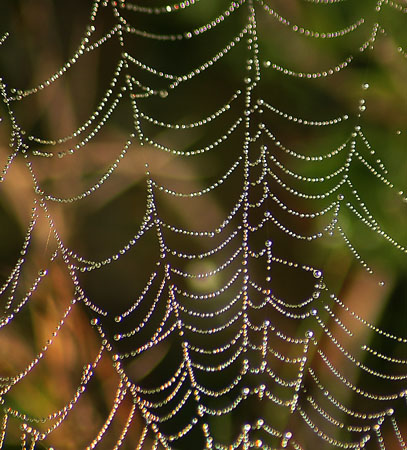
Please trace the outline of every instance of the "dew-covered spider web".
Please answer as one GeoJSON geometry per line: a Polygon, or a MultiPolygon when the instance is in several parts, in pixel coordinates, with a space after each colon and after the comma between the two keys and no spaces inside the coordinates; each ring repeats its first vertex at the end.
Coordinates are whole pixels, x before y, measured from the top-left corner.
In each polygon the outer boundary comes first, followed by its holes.
{"type": "Polygon", "coordinates": [[[74,1],[2,1],[0,61],[1,121],[0,246],[0,448],[9,449],[314,449],[407,449],[407,302],[405,284],[407,241],[406,199],[407,91],[407,3],[402,0],[190,0],[166,4],[162,0],[74,1]]]}

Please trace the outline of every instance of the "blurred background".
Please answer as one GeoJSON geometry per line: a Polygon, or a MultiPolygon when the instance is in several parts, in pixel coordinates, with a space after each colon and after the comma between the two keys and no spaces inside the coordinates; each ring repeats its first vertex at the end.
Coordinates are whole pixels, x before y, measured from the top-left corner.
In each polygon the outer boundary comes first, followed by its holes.
{"type": "MultiPolygon", "coordinates": [[[[398,191],[407,191],[407,76],[405,15],[387,5],[377,11],[373,0],[324,4],[299,0],[276,0],[264,2],[292,23],[323,32],[343,29],[363,17],[363,25],[338,39],[310,39],[278,21],[256,1],[261,80],[254,94],[275,107],[294,116],[323,120],[348,115],[349,119],[331,127],[303,127],[265,109],[262,120],[285,147],[308,156],[322,155],[341,146],[358,124],[376,152],[373,156],[358,142],[371,165],[385,164],[394,190],[379,181],[359,160],[352,164],[350,178],[360,198],[384,231],[403,246],[407,241],[406,195],[398,191]],[[355,54],[352,64],[331,77],[308,79],[292,77],[270,67],[271,63],[296,71],[316,72],[335,66],[355,54]],[[368,45],[376,22],[381,24],[374,47],[368,45]],[[367,41],[367,51],[358,50],[367,41]]],[[[241,128],[214,150],[192,157],[178,156],[130,138],[139,124],[127,92],[99,132],[83,143],[83,135],[52,145],[48,143],[69,136],[90,118],[108,91],[123,50],[115,36],[74,62],[71,68],[44,89],[10,103],[15,120],[26,138],[27,152],[40,187],[59,199],[79,196],[97,182],[114,162],[118,165],[109,181],[90,195],[73,202],[46,202],[49,214],[63,244],[84,259],[78,263],[105,260],[125,246],[141,226],[148,203],[148,179],[175,191],[194,192],[209,186],[229,169],[242,150],[243,133],[241,128]]],[[[30,433],[21,428],[24,423],[44,431],[44,425],[26,418],[48,417],[70,402],[100,349],[101,336],[90,323],[95,313],[80,302],[71,305],[76,289],[62,255],[52,258],[59,244],[34,190],[32,175],[20,150],[11,162],[17,143],[7,105],[1,102],[0,151],[1,168],[8,167],[0,185],[0,282],[5,283],[20,257],[25,259],[18,282],[1,291],[0,370],[3,414],[8,413],[7,432],[2,436],[4,449],[30,448],[30,433]],[[4,320],[11,311],[7,306],[13,288],[17,304],[29,294],[19,313],[6,325],[4,320]],[[10,379],[23,371],[49,345],[37,365],[9,388],[10,379]],[[33,217],[33,206],[38,215],[26,254],[20,255],[33,217]],[[36,275],[47,271],[37,288],[32,289],[36,275]]],[[[268,238],[273,241],[273,255],[324,270],[324,281],[346,306],[376,326],[397,335],[406,337],[407,297],[406,255],[366,226],[348,208],[341,208],[338,219],[340,227],[373,274],[369,274],[337,233],[312,242],[296,240],[270,224],[253,237],[252,248],[257,252],[268,238]]],[[[74,56],[88,26],[93,1],[2,0],[0,7],[0,31],[10,34],[0,48],[0,74],[8,94],[19,96],[10,89],[28,90],[44,82],[74,56]]],[[[110,427],[94,447],[113,449],[132,410],[131,392],[122,390],[119,375],[112,365],[111,353],[131,351],[137,343],[119,343],[110,352],[104,351],[83,394],[62,423],[35,448],[78,449],[87,448],[105,424],[117,393],[125,393],[110,427]]],[[[162,94],[136,100],[141,111],[161,122],[191,123],[209,115],[226,103],[237,89],[244,89],[249,55],[244,45],[237,45],[212,68],[168,93],[168,80],[156,77],[153,88],[162,94]]],[[[79,275],[80,284],[93,305],[111,314],[103,323],[109,343],[120,330],[113,317],[128,309],[147,281],[160,252],[154,228],[114,264],[79,275]]],[[[175,41],[151,40],[136,34],[127,36],[124,51],[151,67],[169,74],[185,74],[211,58],[238,34],[248,19],[245,3],[219,26],[195,39],[175,41]]],[[[157,191],[155,201],[162,221],[183,229],[204,231],[214,229],[227,215],[241,190],[241,173],[237,170],[223,186],[200,198],[182,199],[157,191]]],[[[170,15],[140,14],[123,7],[123,14],[136,29],[167,35],[187,32],[211,21],[230,7],[229,1],[201,1],[195,6],[170,15]]],[[[207,126],[178,131],[142,121],[143,133],[165,147],[185,151],[204,147],[224,134],[244,110],[243,99],[239,97],[222,117],[207,126]]],[[[131,382],[152,386],[173,369],[177,339],[124,363],[131,382]]],[[[371,368],[381,371],[381,361],[360,353],[361,341],[394,358],[407,359],[405,344],[379,338],[372,331],[352,322],[354,337],[341,341],[371,368]]],[[[271,291],[294,303],[308,297],[314,281],[310,274],[275,263],[271,291]]],[[[267,136],[260,140],[281,163],[305,177],[321,177],[341,167],[347,154],[310,164],[282,152],[267,136]]],[[[258,404],[247,402],[245,412],[225,415],[211,425],[214,435],[223,442],[234,441],[240,425],[239,414],[256,419],[258,404]]],[[[383,383],[364,377],[322,338],[320,345],[335,365],[343,368],[349,380],[373,392],[384,392],[383,383]]],[[[270,210],[282,224],[300,234],[314,234],[325,227],[329,219],[303,220],[288,215],[269,200],[262,207],[270,210]]],[[[323,209],[330,203],[323,198],[312,202],[291,195],[271,179],[270,188],[288,207],[307,212],[323,209]]],[[[203,239],[167,234],[166,244],[186,253],[202,253],[214,246],[203,239]]],[[[180,280],[180,287],[199,293],[214,291],[224,284],[231,271],[206,279],[180,280]]],[[[377,409],[348,389],[339,387],[316,361],[330,388],[349,405],[370,411],[377,409]]],[[[117,22],[107,5],[96,17],[94,41],[105,35],[117,22]]],[[[182,268],[195,273],[213,271],[224,258],[215,256],[211,259],[187,261],[182,268]]],[[[291,422],[305,449],[321,445],[317,436],[301,423],[291,422]]],[[[122,448],[135,448],[144,425],[136,412],[122,448]]],[[[261,412],[282,430],[292,420],[266,405],[261,412]]],[[[134,64],[128,71],[143,85],[149,85],[152,75],[134,64]]],[[[301,336],[310,325],[281,321],[286,332],[301,336]]],[[[407,434],[407,415],[405,404],[395,402],[402,433],[407,434]]],[[[305,185],[272,165],[274,172],[300,192],[305,185]]],[[[315,187],[307,185],[307,193],[316,194],[335,186],[335,178],[315,187]]],[[[258,263],[250,268],[254,280],[265,278],[267,269],[258,263]]],[[[346,184],[337,192],[356,206],[352,188],[346,184]]],[[[384,431],[388,449],[400,447],[391,430],[384,431]]],[[[203,448],[199,438],[192,437],[182,448],[203,448]]],[[[163,8],[167,4],[154,0],[139,4],[147,8],[163,8]]],[[[337,326],[327,312],[323,319],[332,331],[337,326]]],[[[343,431],[334,429],[338,439],[350,437],[343,431]]],[[[399,381],[396,389],[406,389],[406,382],[399,381]]],[[[148,436],[144,448],[153,448],[148,436]]],[[[262,318],[262,311],[253,320],[262,318]]]]}

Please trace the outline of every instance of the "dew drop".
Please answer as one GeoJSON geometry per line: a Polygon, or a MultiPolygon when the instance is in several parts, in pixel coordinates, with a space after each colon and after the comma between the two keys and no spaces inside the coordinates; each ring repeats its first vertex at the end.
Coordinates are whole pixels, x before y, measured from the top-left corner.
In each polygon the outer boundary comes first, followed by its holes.
{"type": "Polygon", "coordinates": [[[264,424],[264,420],[262,419],[258,419],[257,421],[257,425],[258,427],[262,427],[264,424]]]}

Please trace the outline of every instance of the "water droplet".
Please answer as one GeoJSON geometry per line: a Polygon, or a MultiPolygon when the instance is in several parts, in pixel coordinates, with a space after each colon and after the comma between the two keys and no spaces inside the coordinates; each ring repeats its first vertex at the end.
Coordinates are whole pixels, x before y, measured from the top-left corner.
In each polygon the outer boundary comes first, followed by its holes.
{"type": "Polygon", "coordinates": [[[160,97],[162,98],[166,98],[168,95],[168,91],[164,90],[160,90],[159,93],[160,97]]]}
{"type": "Polygon", "coordinates": [[[313,273],[313,274],[315,278],[320,278],[322,276],[322,272],[319,270],[315,270],[313,273]]]}
{"type": "Polygon", "coordinates": [[[369,84],[368,83],[364,83],[363,85],[362,83],[362,88],[363,90],[367,90],[369,88],[369,84]]]}

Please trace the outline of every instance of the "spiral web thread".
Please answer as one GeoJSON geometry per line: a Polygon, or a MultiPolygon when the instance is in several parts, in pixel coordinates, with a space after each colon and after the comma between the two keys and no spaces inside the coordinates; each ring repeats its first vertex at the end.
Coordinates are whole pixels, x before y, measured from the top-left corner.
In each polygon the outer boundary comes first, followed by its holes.
{"type": "MultiPolygon", "coordinates": [[[[301,117],[273,105],[273,90],[267,87],[268,76],[282,76],[281,80],[320,83],[339,77],[390,35],[381,20],[384,9],[405,16],[407,9],[402,3],[382,0],[365,5],[366,15],[337,31],[320,31],[303,28],[274,9],[272,0],[220,1],[213,18],[188,30],[161,34],[156,30],[165,18],[175,28],[183,14],[190,12],[197,22],[208,0],[191,0],[162,6],[99,0],[93,4],[87,29],[73,57],[34,89],[18,90],[2,79],[3,120],[10,123],[10,153],[0,179],[5,187],[16,163],[23,160],[33,195],[31,216],[18,259],[1,283],[1,334],[25,314],[57,262],[65,269],[74,293],[43,348],[15,374],[0,373],[1,428],[0,447],[6,449],[13,424],[19,425],[22,449],[51,448],[53,436],[86,396],[95,371],[107,360],[117,374],[117,390],[104,424],[85,448],[112,448],[103,442],[116,419],[122,425],[113,448],[206,448],[210,449],[333,448],[406,448],[407,338],[371,323],[346,303],[336,285],[331,288],[323,266],[312,255],[319,242],[336,239],[374,280],[375,273],[347,231],[345,217],[357,221],[364,229],[403,255],[407,249],[387,233],[373,214],[358,187],[356,166],[375,184],[392,193],[397,207],[403,209],[404,193],[397,188],[364,129],[367,93],[374,88],[374,80],[361,83],[355,109],[325,118],[313,118],[313,107],[300,105],[301,117]],[[160,152],[185,162],[201,157],[203,172],[219,152],[229,157],[228,165],[218,177],[204,186],[177,183],[155,176],[147,156],[136,161],[146,175],[139,184],[145,193],[145,211],[137,229],[110,255],[93,261],[66,243],[55,210],[88,201],[113,182],[122,165],[133,171],[132,151],[147,155],[160,152]],[[89,118],[69,136],[55,139],[39,137],[22,129],[17,111],[18,104],[51,88],[88,55],[113,42],[119,48],[117,61],[112,61],[111,84],[89,118]],[[43,417],[30,416],[30,398],[22,411],[10,401],[14,392],[44,361],[75,309],[86,309],[101,347],[84,367],[76,391],[65,405],[43,417]],[[132,124],[126,142],[102,175],[84,191],[66,196],[56,194],[39,180],[37,161],[56,161],[56,167],[86,151],[122,104],[129,108],[132,124]],[[329,45],[353,35],[353,54],[318,72],[304,72],[272,62],[273,54],[261,42],[275,38],[267,24],[300,40],[314,39],[329,45]],[[87,275],[96,277],[125,260],[124,271],[138,271],[126,257],[134,254],[149,259],[138,251],[143,239],[147,239],[155,256],[146,279],[134,277],[133,300],[125,307],[115,299],[104,305],[87,293],[87,275]],[[235,51],[243,55],[236,82],[213,94],[219,106],[196,120],[184,123],[175,99],[178,91],[191,89],[190,110],[201,113],[194,99],[195,82],[208,74],[224,73],[223,62],[235,51]],[[143,62],[143,45],[130,45],[132,38],[141,43],[151,41],[164,52],[173,45],[193,49],[197,56],[208,41],[213,55],[182,74],[143,62]],[[230,201],[220,222],[206,229],[182,227],[166,207],[167,198],[187,209],[204,198],[202,217],[208,214],[217,195],[230,201]],[[342,137],[338,146],[319,154],[301,152],[283,141],[288,126],[318,134],[329,130],[342,137]],[[144,379],[134,381],[132,370],[142,356],[160,347],[171,353],[170,360],[144,379]],[[33,275],[31,251],[40,221],[48,230],[43,268],[33,275]],[[281,286],[274,290],[275,270],[291,284],[304,284],[301,297],[285,298],[281,286]],[[278,239],[300,246],[295,258],[282,254],[278,239]],[[233,429],[226,439],[216,422],[226,416],[232,417],[233,429]],[[200,146],[184,142],[200,129],[207,142],[200,146]],[[109,30],[99,31],[99,15],[110,15],[113,24],[109,30]],[[397,348],[397,355],[379,351],[382,340],[397,348]],[[221,31],[224,24],[235,31],[231,37],[221,31]],[[219,33],[216,40],[210,40],[211,33],[219,33]]],[[[346,0],[305,0],[301,4],[327,15],[346,0]]],[[[397,56],[402,64],[407,54],[397,46],[397,56]]],[[[374,282],[377,290],[385,289],[384,281],[374,282]]],[[[7,45],[8,35],[3,36],[2,49],[7,45]]]]}

